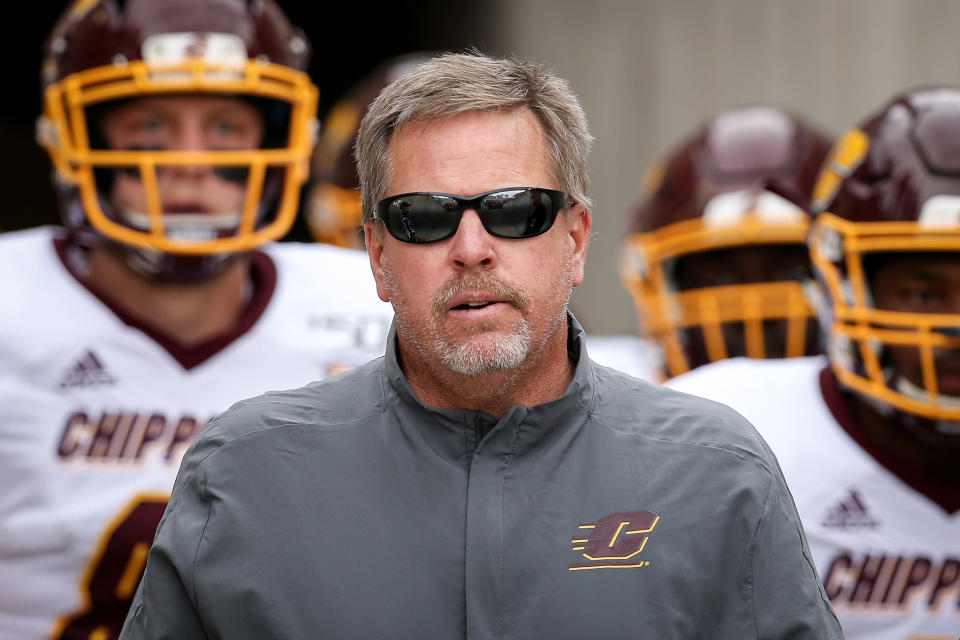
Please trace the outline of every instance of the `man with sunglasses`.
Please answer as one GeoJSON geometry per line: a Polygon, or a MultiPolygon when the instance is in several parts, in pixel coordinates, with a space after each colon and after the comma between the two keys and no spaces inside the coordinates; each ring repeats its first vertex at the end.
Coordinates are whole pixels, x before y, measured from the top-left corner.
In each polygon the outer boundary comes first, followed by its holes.
{"type": "Polygon", "coordinates": [[[582,110],[566,83],[540,64],[453,53],[416,67],[386,88],[363,119],[357,144],[367,247],[379,294],[394,305],[395,320],[385,357],[334,379],[241,402],[214,422],[187,454],[122,637],[447,638],[621,638],[841,638],[840,630],[812,566],[793,503],[772,455],[749,424],[722,406],[653,385],[591,363],[584,347],[583,330],[567,309],[570,292],[581,282],[591,226],[590,201],[585,192],[589,135],[582,110]]]}

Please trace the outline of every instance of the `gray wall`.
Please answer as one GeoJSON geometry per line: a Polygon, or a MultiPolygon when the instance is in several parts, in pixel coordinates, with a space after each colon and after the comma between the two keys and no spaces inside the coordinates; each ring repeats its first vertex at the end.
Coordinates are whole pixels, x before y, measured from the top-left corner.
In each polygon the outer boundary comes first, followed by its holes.
{"type": "Polygon", "coordinates": [[[575,292],[572,307],[590,333],[620,333],[636,331],[635,314],[629,296],[620,284],[616,268],[623,215],[647,166],[715,111],[740,105],[765,102],[792,108],[837,136],[904,88],[931,83],[960,85],[960,1],[942,0],[491,0],[495,25],[487,39],[488,50],[538,58],[555,66],[580,96],[596,139],[591,165],[591,193],[595,201],[594,230],[585,283],[575,292]]]}

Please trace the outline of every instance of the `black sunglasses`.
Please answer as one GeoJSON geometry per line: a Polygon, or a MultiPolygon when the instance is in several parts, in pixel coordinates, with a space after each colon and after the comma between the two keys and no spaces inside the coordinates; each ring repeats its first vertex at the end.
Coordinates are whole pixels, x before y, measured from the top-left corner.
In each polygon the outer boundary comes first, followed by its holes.
{"type": "Polygon", "coordinates": [[[533,237],[544,233],[552,227],[560,210],[572,206],[573,202],[567,194],[557,190],[533,187],[514,187],[491,191],[480,195],[465,197],[441,193],[419,192],[394,195],[379,201],[374,205],[373,218],[383,221],[390,234],[398,240],[408,243],[428,243],[440,241],[453,236],[456,232],[464,210],[475,209],[485,230],[493,236],[516,239],[533,237]]]}

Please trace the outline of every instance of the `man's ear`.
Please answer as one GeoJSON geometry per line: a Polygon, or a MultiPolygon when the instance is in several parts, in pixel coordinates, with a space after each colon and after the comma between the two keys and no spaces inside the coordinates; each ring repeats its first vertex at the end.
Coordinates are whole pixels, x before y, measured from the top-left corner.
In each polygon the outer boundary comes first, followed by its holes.
{"type": "Polygon", "coordinates": [[[376,282],[378,296],[385,302],[390,302],[388,293],[384,283],[382,261],[384,236],[382,227],[372,220],[364,222],[364,230],[365,242],[372,272],[376,282]]]}
{"type": "Polygon", "coordinates": [[[584,272],[592,225],[592,217],[589,210],[579,204],[575,204],[569,211],[567,215],[567,226],[573,245],[573,264],[574,270],[573,286],[579,286],[584,278],[584,272]]]}

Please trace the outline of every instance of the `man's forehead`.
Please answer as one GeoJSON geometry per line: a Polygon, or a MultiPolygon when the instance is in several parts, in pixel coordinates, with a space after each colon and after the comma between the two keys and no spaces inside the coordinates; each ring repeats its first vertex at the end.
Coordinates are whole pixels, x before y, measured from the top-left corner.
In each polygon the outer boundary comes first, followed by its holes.
{"type": "Polygon", "coordinates": [[[414,191],[444,191],[466,196],[499,188],[517,186],[535,186],[556,188],[549,169],[549,159],[543,134],[538,121],[527,108],[504,112],[472,111],[437,120],[424,120],[407,123],[395,132],[390,144],[390,193],[414,191]]]}
{"type": "Polygon", "coordinates": [[[391,142],[399,136],[414,138],[420,138],[451,133],[463,135],[480,130],[488,130],[494,122],[496,127],[502,134],[534,139],[542,134],[542,127],[538,119],[528,107],[522,107],[498,111],[482,110],[469,110],[437,118],[416,118],[404,123],[394,133],[391,142]]]}

